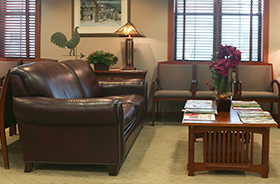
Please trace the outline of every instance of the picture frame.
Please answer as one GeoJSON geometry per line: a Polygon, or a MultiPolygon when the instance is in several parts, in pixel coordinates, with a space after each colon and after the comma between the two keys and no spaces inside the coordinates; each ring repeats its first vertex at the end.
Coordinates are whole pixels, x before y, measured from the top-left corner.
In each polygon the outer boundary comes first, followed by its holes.
{"type": "Polygon", "coordinates": [[[119,28],[127,22],[128,9],[127,8],[127,0],[115,0],[113,1],[99,0],[95,1],[95,2],[99,3],[98,15],[97,18],[94,8],[96,5],[93,0],[91,3],[85,0],[73,0],[73,30],[77,26],[79,26],[79,32],[81,37],[106,37],[117,36],[112,34],[119,28]],[[105,4],[102,4],[102,1],[104,1],[105,4]]]}

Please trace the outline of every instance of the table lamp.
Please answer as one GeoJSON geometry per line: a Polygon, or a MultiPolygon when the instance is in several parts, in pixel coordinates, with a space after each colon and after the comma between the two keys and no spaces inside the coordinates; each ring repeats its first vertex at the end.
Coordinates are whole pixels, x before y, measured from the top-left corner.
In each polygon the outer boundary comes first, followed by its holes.
{"type": "Polygon", "coordinates": [[[135,70],[137,69],[133,66],[133,37],[144,37],[144,34],[143,34],[131,23],[130,18],[130,12],[131,4],[130,0],[128,2],[128,22],[113,33],[121,37],[126,37],[125,48],[125,68],[124,66],[123,70],[135,70]]]}

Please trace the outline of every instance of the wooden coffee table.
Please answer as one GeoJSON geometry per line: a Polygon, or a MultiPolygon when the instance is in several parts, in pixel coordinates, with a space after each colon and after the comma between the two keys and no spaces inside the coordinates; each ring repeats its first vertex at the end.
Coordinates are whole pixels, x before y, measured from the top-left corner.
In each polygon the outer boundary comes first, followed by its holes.
{"type": "Polygon", "coordinates": [[[182,125],[189,126],[188,165],[188,176],[194,176],[194,171],[217,170],[225,170],[246,171],[258,173],[264,178],[268,178],[269,168],[269,141],[270,127],[277,127],[277,124],[243,124],[240,120],[236,111],[231,108],[230,113],[223,112],[219,113],[214,121],[195,121],[183,122],[182,125]],[[255,154],[254,145],[254,134],[262,134],[261,157],[261,163],[253,163],[253,159],[255,154]],[[203,162],[195,162],[195,141],[200,135],[203,139],[203,162]]]}

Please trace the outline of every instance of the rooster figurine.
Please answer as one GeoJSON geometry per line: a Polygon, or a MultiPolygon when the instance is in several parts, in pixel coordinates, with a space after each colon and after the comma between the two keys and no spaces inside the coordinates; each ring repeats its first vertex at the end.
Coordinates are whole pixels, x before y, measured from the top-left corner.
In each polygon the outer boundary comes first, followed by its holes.
{"type": "Polygon", "coordinates": [[[64,48],[66,47],[70,49],[69,55],[70,57],[73,52],[73,56],[75,56],[75,52],[74,50],[75,48],[78,44],[80,40],[80,36],[78,32],[78,27],[79,29],[78,25],[75,29],[71,39],[68,42],[66,37],[63,33],[59,32],[54,33],[51,37],[51,42],[56,45],[62,48],[64,48]]]}

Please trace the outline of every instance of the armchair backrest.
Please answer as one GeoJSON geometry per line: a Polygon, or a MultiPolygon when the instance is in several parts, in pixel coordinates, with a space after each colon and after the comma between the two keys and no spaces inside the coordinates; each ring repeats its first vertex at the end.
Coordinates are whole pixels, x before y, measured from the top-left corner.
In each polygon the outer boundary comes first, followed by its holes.
{"type": "Polygon", "coordinates": [[[193,71],[193,63],[177,61],[166,61],[162,62],[158,62],[158,76],[160,89],[169,90],[190,90],[192,89],[193,71]]]}
{"type": "Polygon", "coordinates": [[[210,70],[209,71],[209,67],[208,63],[198,63],[200,64],[195,64],[196,70],[196,85],[197,83],[196,90],[199,91],[209,91],[210,89],[209,85],[212,85],[213,86],[212,74],[210,70]],[[210,84],[208,85],[207,86],[206,81],[210,84]]]}
{"type": "Polygon", "coordinates": [[[16,119],[13,113],[12,103],[13,95],[11,86],[9,70],[8,70],[5,78],[3,86],[1,90],[0,103],[0,126],[1,130],[3,127],[4,129],[11,126],[16,124],[16,119]]]}
{"type": "Polygon", "coordinates": [[[13,90],[13,96],[36,96],[58,98],[82,98],[86,96],[81,88],[79,83],[76,78],[73,74],[68,68],[61,64],[54,62],[38,62],[36,63],[32,63],[16,67],[11,70],[11,78],[13,90]]]}
{"type": "Polygon", "coordinates": [[[258,64],[254,65],[250,64],[241,64],[237,66],[237,80],[241,81],[242,83],[242,91],[272,91],[272,87],[271,83],[273,79],[273,73],[272,64],[266,64],[262,63],[264,64],[258,64]]]}
{"type": "Polygon", "coordinates": [[[2,61],[0,58],[0,77],[5,76],[7,74],[8,70],[19,65],[20,61],[16,60],[13,60],[9,61],[5,59],[5,61],[2,61]]]}

